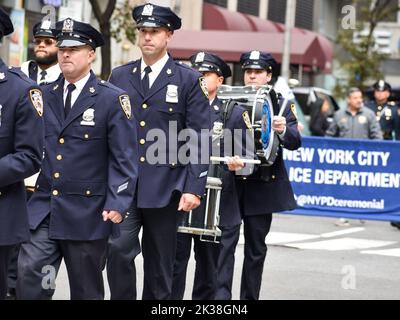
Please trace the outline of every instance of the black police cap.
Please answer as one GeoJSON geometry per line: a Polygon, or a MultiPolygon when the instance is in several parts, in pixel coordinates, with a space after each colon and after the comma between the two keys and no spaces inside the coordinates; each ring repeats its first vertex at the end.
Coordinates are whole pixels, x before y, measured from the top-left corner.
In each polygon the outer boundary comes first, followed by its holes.
{"type": "Polygon", "coordinates": [[[196,54],[191,56],[190,59],[193,68],[201,72],[214,72],[221,76],[227,78],[231,76],[231,70],[229,66],[222,59],[216,55],[204,52],[199,52],[196,54]]]}
{"type": "Polygon", "coordinates": [[[51,21],[49,20],[43,20],[34,25],[33,30],[33,36],[36,37],[43,37],[56,38],[57,32],[55,28],[53,27],[52,29],[51,21]]]}
{"type": "Polygon", "coordinates": [[[0,9],[0,39],[3,35],[4,36],[11,34],[14,30],[14,28],[11,20],[8,14],[1,8],[0,9]]]}
{"type": "Polygon", "coordinates": [[[374,90],[377,91],[387,91],[385,90],[391,91],[391,87],[390,84],[383,80],[378,80],[373,86],[374,90]]]}
{"type": "Polygon", "coordinates": [[[240,62],[242,66],[242,69],[263,69],[267,71],[269,73],[273,73],[274,70],[277,64],[276,60],[273,58],[271,54],[263,52],[257,51],[250,51],[252,52],[247,52],[242,54],[240,58],[240,62]]]}
{"type": "Polygon", "coordinates": [[[138,28],[143,27],[152,27],[150,28],[164,27],[172,31],[177,30],[181,28],[181,20],[169,7],[165,7],[152,4],[148,2],[148,4],[137,6],[132,10],[132,16],[136,23],[138,28]]]}
{"type": "Polygon", "coordinates": [[[87,45],[91,46],[94,49],[103,45],[104,45],[104,39],[101,33],[99,32],[89,24],[76,21],[70,18],[64,20],[56,23],[57,41],[58,41],[57,46],[62,48],[63,47],[71,47],[87,45]]]}

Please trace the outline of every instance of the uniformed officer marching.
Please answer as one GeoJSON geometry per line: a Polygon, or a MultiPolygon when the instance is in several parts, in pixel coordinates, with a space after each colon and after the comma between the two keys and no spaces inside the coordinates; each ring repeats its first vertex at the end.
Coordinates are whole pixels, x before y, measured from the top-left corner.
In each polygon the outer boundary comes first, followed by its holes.
{"type": "MultiPolygon", "coordinates": [[[[16,244],[29,240],[29,229],[26,205],[26,198],[23,180],[39,170],[42,157],[43,141],[43,106],[42,93],[35,83],[27,78],[23,73],[14,68],[8,68],[0,58],[0,300],[4,300],[7,289],[7,273],[9,256],[16,244]]],[[[8,15],[0,7],[0,40],[13,32],[13,25],[8,15]]]]}
{"type": "Polygon", "coordinates": [[[97,79],[91,69],[91,65],[95,58],[95,49],[104,44],[103,36],[91,26],[69,18],[56,24],[59,51],[58,58],[63,75],[58,81],[42,87],[46,98],[45,113],[45,156],[34,194],[28,203],[29,216],[32,233],[31,242],[21,246],[18,264],[17,299],[50,299],[54,291],[54,282],[62,257],[66,263],[70,287],[71,299],[104,299],[104,288],[102,274],[108,239],[114,228],[114,224],[121,222],[125,213],[133,201],[137,177],[136,127],[131,111],[129,96],[122,90],[104,81],[97,79]]]}
{"type": "MultiPolygon", "coordinates": [[[[192,239],[193,237],[196,264],[192,296],[192,300],[214,300],[217,288],[217,271],[219,254],[222,246],[226,247],[225,234],[229,232],[231,228],[239,228],[241,223],[239,204],[235,184],[235,171],[243,170],[244,164],[240,159],[232,158],[226,169],[222,165],[217,167],[220,171],[222,182],[222,187],[220,205],[220,219],[219,227],[223,233],[219,244],[200,240],[200,236],[178,233],[178,241],[176,259],[174,267],[174,277],[172,294],[171,299],[183,299],[185,288],[187,267],[191,251],[192,239]]],[[[219,135],[221,130],[235,137],[234,132],[236,128],[245,131],[242,136],[246,137],[246,133],[251,127],[247,111],[242,107],[235,104],[228,119],[224,119],[223,104],[217,97],[217,91],[225,79],[231,76],[231,69],[221,58],[216,55],[204,52],[200,52],[189,58],[193,68],[201,72],[206,80],[209,96],[209,101],[211,109],[211,120],[213,124],[213,135],[219,135]]],[[[226,145],[219,138],[213,140],[213,150],[219,151],[225,156],[232,156],[232,153],[226,154],[223,149],[219,150],[219,144],[226,145]]],[[[242,144],[242,140],[240,136],[239,142],[243,154],[246,146],[242,144]]],[[[234,145],[229,150],[234,153],[234,145]]]]}
{"type": "Polygon", "coordinates": [[[30,78],[39,84],[45,84],[54,82],[60,77],[61,70],[58,64],[57,56],[58,48],[56,45],[56,31],[55,26],[51,26],[51,20],[43,20],[34,25],[33,29],[34,43],[34,60],[25,61],[21,66],[21,70],[30,78]]]}
{"type": "MultiPolygon", "coordinates": [[[[134,7],[133,13],[139,32],[139,44],[142,54],[142,59],[134,61],[113,70],[109,81],[129,92],[133,106],[133,112],[138,122],[139,156],[139,175],[136,195],[137,209],[134,214],[143,227],[143,236],[144,278],[143,299],[170,299],[172,285],[173,267],[175,258],[177,227],[179,215],[178,211],[190,211],[198,206],[205,188],[208,164],[200,164],[201,151],[195,159],[186,164],[178,158],[178,150],[184,145],[184,141],[178,141],[176,133],[188,128],[195,139],[190,139],[192,144],[189,148],[197,147],[202,129],[209,130],[211,125],[207,91],[201,74],[187,66],[174,62],[167,52],[167,46],[173,35],[173,32],[181,27],[181,19],[170,8],[149,4],[134,7]],[[156,133],[164,135],[166,143],[161,145],[157,152],[152,151],[152,142],[147,138],[156,133]],[[160,158],[156,161],[157,153],[160,158]]],[[[112,241],[109,246],[107,269],[112,299],[132,299],[136,297],[135,278],[135,269],[131,267],[138,250],[135,232],[138,228],[134,225],[122,230],[121,237],[112,241]]]]}
{"type": "Polygon", "coordinates": [[[391,94],[391,85],[383,80],[379,80],[373,85],[374,93],[374,99],[366,103],[367,107],[374,111],[381,127],[383,139],[388,140],[400,140],[400,115],[398,112],[398,105],[393,101],[388,101],[391,94]]]}
{"type": "MultiPolygon", "coordinates": [[[[263,270],[267,249],[265,239],[270,229],[272,218],[272,213],[294,209],[296,204],[291,186],[282,157],[282,149],[295,150],[301,146],[301,138],[297,126],[297,120],[295,114],[295,106],[290,103],[286,106],[282,116],[278,116],[280,107],[277,103],[273,105],[274,114],[272,127],[279,137],[280,145],[277,158],[272,166],[261,166],[250,176],[246,178],[238,178],[236,183],[243,222],[245,243],[244,250],[244,259],[241,278],[240,299],[249,300],[255,300],[259,298],[263,270]]],[[[271,80],[276,67],[276,61],[270,54],[258,51],[253,51],[242,54],[240,62],[244,71],[244,85],[260,86],[268,84],[271,80]]],[[[233,258],[231,253],[231,261],[227,270],[226,261],[220,260],[219,267],[219,286],[216,299],[231,299],[231,291],[233,275],[233,258]]],[[[239,229],[232,235],[231,241],[236,244],[239,238],[239,229]]],[[[271,96],[277,94],[271,91],[271,96]]]]}
{"type": "MultiPolygon", "coordinates": [[[[53,82],[57,80],[61,73],[61,71],[57,61],[57,55],[58,49],[56,45],[56,33],[55,26],[52,28],[49,20],[45,20],[37,23],[33,28],[35,60],[26,61],[21,66],[21,71],[34,81],[41,85],[53,82]]],[[[8,278],[8,287],[7,299],[15,299],[15,291],[17,275],[17,260],[19,252],[19,246],[16,246],[10,258],[8,278]]],[[[25,183],[28,201],[34,191],[38,173],[25,179],[25,183]]]]}

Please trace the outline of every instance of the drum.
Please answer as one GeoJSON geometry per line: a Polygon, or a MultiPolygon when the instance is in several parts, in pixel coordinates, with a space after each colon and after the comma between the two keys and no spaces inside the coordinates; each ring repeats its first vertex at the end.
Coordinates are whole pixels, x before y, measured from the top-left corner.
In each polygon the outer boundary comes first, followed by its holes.
{"type": "Polygon", "coordinates": [[[178,232],[197,235],[200,235],[200,240],[205,241],[219,243],[221,235],[221,231],[218,227],[219,221],[220,200],[222,187],[222,183],[221,179],[214,177],[207,177],[206,187],[204,196],[199,207],[187,213],[183,213],[181,224],[178,228],[178,232]]]}
{"type": "Polygon", "coordinates": [[[246,108],[249,113],[254,136],[255,150],[258,157],[261,161],[261,165],[265,165],[269,166],[273,164],[276,158],[279,147],[279,140],[276,134],[272,128],[272,121],[274,114],[273,105],[270,94],[272,87],[270,86],[262,86],[258,88],[251,86],[244,86],[246,87],[224,85],[219,88],[218,95],[219,99],[225,102],[232,100],[236,101],[241,105],[246,108]]]}

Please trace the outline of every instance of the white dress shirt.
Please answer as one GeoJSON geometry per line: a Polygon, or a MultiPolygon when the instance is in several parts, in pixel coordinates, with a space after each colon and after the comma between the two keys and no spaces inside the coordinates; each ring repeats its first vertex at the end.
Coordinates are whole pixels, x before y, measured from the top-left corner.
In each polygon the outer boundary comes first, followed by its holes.
{"type": "MultiPolygon", "coordinates": [[[[151,74],[150,72],[149,75],[149,88],[151,88],[151,87],[162,70],[166,64],[169,58],[168,52],[167,54],[166,52],[165,56],[158,61],[154,64],[150,66],[152,70],[151,74]]],[[[143,60],[142,58],[141,63],[141,79],[143,79],[145,72],[144,70],[147,66],[143,60]]]]}
{"type": "MultiPolygon", "coordinates": [[[[71,108],[72,108],[77,99],[79,95],[82,91],[83,89],[90,77],[91,73],[89,72],[86,76],[75,83],[74,83],[76,87],[74,91],[72,91],[71,98],[71,108]]],[[[64,105],[65,106],[66,99],[68,92],[67,86],[70,84],[65,78],[64,89],[64,93],[63,97],[64,105]]]]}
{"type": "Polygon", "coordinates": [[[40,84],[43,82],[46,83],[51,83],[57,80],[61,73],[61,68],[60,70],[59,64],[57,64],[45,70],[47,74],[46,75],[44,80],[40,81],[41,77],[41,72],[43,71],[38,65],[37,83],[40,84]]]}

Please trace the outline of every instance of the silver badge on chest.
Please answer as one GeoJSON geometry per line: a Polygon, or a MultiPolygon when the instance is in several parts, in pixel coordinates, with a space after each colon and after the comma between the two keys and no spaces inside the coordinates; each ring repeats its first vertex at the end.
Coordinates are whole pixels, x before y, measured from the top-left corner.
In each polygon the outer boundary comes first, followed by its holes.
{"type": "Polygon", "coordinates": [[[174,85],[169,85],[167,86],[166,101],[168,103],[178,103],[178,86],[174,85]]]}
{"type": "Polygon", "coordinates": [[[213,124],[212,134],[213,136],[213,140],[222,136],[223,132],[223,123],[218,121],[215,121],[213,124]]]}
{"type": "Polygon", "coordinates": [[[89,108],[83,113],[82,120],[80,124],[83,126],[95,126],[94,118],[95,118],[94,114],[95,110],[91,108],[89,108]]]}

